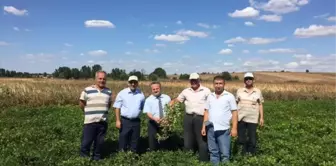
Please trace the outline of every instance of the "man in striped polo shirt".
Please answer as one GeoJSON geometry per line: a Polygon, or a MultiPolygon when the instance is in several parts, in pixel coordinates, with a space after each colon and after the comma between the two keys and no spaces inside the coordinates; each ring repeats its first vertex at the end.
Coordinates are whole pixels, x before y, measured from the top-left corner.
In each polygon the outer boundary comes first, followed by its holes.
{"type": "Polygon", "coordinates": [[[93,152],[92,156],[93,160],[97,160],[101,159],[101,149],[103,144],[107,129],[108,125],[107,124],[107,119],[108,111],[111,106],[112,93],[110,89],[106,87],[106,72],[102,71],[97,71],[95,77],[95,84],[87,87],[81,92],[80,99],[80,106],[83,111],[85,116],[84,121],[83,133],[80,151],[81,156],[86,157],[90,157],[90,149],[93,142],[94,142],[93,152]]]}

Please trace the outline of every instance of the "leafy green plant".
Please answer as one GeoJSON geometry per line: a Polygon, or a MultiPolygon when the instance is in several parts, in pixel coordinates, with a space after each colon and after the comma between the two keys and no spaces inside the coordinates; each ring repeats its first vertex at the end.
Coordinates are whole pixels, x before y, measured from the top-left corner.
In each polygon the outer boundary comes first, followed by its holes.
{"type": "Polygon", "coordinates": [[[174,133],[179,133],[181,130],[181,126],[184,124],[181,124],[181,120],[183,117],[183,111],[182,104],[180,103],[178,103],[172,106],[166,105],[165,108],[166,116],[160,124],[161,128],[162,126],[161,132],[157,133],[157,137],[159,141],[162,141],[167,139],[174,133]]]}

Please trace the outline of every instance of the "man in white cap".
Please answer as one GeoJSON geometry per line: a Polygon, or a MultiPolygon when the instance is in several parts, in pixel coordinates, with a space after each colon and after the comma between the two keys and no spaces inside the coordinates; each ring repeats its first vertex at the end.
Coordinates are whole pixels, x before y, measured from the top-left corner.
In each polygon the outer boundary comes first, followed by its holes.
{"type": "Polygon", "coordinates": [[[264,126],[264,122],[263,105],[264,99],[260,89],[253,86],[254,78],[254,74],[249,72],[244,75],[244,81],[245,87],[238,89],[236,95],[236,100],[238,104],[238,143],[242,148],[242,152],[243,154],[247,153],[251,153],[252,155],[256,153],[256,144],[257,136],[256,132],[259,119],[260,126],[264,126]],[[247,135],[246,133],[247,130],[247,135]]]}
{"type": "Polygon", "coordinates": [[[115,108],[116,118],[116,126],[119,130],[119,151],[126,151],[129,145],[131,150],[131,151],[137,153],[138,151],[138,144],[140,136],[140,120],[139,116],[144,106],[145,97],[142,91],[138,87],[138,77],[133,75],[129,77],[128,81],[129,87],[124,89],[118,93],[113,106],[115,108]]]}
{"type": "Polygon", "coordinates": [[[197,144],[199,155],[199,161],[209,161],[208,149],[206,140],[206,136],[202,136],[201,132],[203,124],[203,119],[207,97],[211,92],[209,88],[205,87],[200,84],[200,76],[196,73],[191,73],[189,79],[191,87],[184,89],[179,95],[176,99],[172,100],[171,105],[173,105],[176,101],[180,102],[184,102],[186,107],[185,108],[186,113],[184,117],[184,146],[185,150],[194,150],[194,145],[197,144]]]}

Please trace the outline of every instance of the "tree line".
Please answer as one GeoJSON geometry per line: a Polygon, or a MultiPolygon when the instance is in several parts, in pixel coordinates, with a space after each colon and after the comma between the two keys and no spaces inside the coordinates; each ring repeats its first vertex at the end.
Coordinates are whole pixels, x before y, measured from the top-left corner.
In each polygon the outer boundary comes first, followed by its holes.
{"type": "MultiPolygon", "coordinates": [[[[98,64],[94,64],[93,66],[85,65],[80,68],[71,68],[66,66],[62,66],[54,70],[54,72],[50,74],[46,73],[47,72],[41,73],[37,73],[21,72],[11,71],[0,68],[0,77],[12,77],[27,78],[42,77],[47,78],[72,79],[87,79],[94,78],[96,72],[102,70],[102,66],[98,64]]],[[[144,70],[139,71],[135,69],[127,73],[126,70],[119,68],[114,68],[110,71],[106,71],[107,73],[107,77],[114,80],[127,80],[130,75],[136,75],[139,80],[148,80],[155,81],[159,79],[168,79],[166,71],[163,68],[159,67],[149,74],[146,74],[144,70]]],[[[189,74],[181,74],[179,75],[175,74],[172,78],[174,80],[189,80],[189,74]]],[[[223,75],[226,80],[237,80],[239,77],[232,77],[229,72],[223,72],[221,73],[217,73],[223,75]]],[[[200,73],[203,74],[205,73],[200,73]]]]}

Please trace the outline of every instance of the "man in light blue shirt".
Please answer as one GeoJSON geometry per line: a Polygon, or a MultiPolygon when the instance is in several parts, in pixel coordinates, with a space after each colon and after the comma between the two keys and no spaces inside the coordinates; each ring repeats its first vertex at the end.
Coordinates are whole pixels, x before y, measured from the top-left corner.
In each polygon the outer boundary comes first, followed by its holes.
{"type": "Polygon", "coordinates": [[[160,130],[160,124],[165,116],[166,116],[165,108],[167,104],[171,101],[171,99],[168,95],[164,94],[161,94],[161,84],[158,82],[152,82],[150,86],[151,86],[152,94],[145,101],[144,109],[143,112],[146,113],[149,119],[148,126],[148,133],[149,149],[152,150],[157,150],[158,143],[156,138],[156,134],[161,131],[160,130]]]}
{"type": "Polygon", "coordinates": [[[118,93],[113,106],[115,108],[116,118],[116,126],[119,130],[119,151],[123,151],[127,150],[128,146],[130,146],[132,152],[138,152],[138,149],[137,149],[140,136],[140,119],[139,117],[144,105],[145,97],[144,95],[138,87],[138,80],[137,76],[130,76],[128,80],[129,87],[124,89],[118,93]]]}
{"type": "Polygon", "coordinates": [[[237,135],[238,114],[237,113],[237,104],[234,95],[224,90],[225,80],[222,76],[216,76],[213,81],[214,83],[215,92],[210,94],[207,99],[207,102],[204,115],[204,123],[201,132],[203,136],[207,135],[208,141],[208,147],[210,154],[210,160],[214,165],[218,165],[220,161],[224,162],[228,162],[230,157],[231,143],[231,136],[236,137],[237,135]],[[230,123],[232,120],[232,128],[230,131],[230,123]]]}

